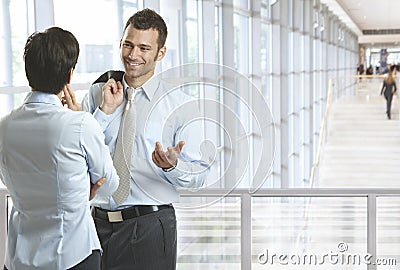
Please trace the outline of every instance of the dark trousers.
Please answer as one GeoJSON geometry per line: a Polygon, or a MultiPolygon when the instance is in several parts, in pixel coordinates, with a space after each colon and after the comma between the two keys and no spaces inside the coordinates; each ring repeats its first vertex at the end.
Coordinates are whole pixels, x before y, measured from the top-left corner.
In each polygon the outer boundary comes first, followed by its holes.
{"type": "Polygon", "coordinates": [[[176,270],[177,243],[175,209],[171,208],[165,209],[141,216],[114,223],[95,217],[94,219],[98,235],[103,248],[102,263],[102,270],[176,270]]]}
{"type": "Polygon", "coordinates": [[[394,94],[388,94],[384,93],[386,94],[384,95],[387,102],[387,107],[386,112],[389,119],[391,118],[391,106],[393,95],[394,94]]]}
{"type": "MultiPolygon", "coordinates": [[[[73,267],[68,269],[69,270],[100,270],[101,258],[100,251],[98,250],[93,250],[92,254],[87,257],[81,262],[73,267]]],[[[5,267],[4,265],[4,270],[9,270],[5,267]]]]}
{"type": "Polygon", "coordinates": [[[100,251],[98,250],[93,250],[92,254],[90,255],[80,263],[73,267],[68,269],[69,270],[100,270],[101,262],[101,258],[100,251]]]}

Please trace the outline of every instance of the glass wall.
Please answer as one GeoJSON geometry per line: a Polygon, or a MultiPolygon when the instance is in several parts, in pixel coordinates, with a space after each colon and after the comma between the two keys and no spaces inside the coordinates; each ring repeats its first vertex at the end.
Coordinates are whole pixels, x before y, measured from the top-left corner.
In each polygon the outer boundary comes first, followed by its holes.
{"type": "Polygon", "coordinates": [[[62,27],[74,33],[80,42],[81,52],[73,82],[74,89],[83,89],[83,95],[91,82],[107,69],[121,69],[119,54],[119,43],[125,22],[134,12],[145,7],[153,8],[163,16],[169,29],[167,44],[167,55],[157,67],[159,73],[187,64],[206,63],[212,67],[207,70],[187,70],[179,76],[179,81],[184,82],[186,77],[199,77],[198,84],[184,85],[183,91],[201,100],[200,107],[204,114],[205,136],[211,142],[216,153],[211,175],[207,181],[207,187],[277,187],[306,187],[317,148],[320,125],[325,109],[328,78],[354,72],[357,62],[358,50],[357,37],[319,0],[308,1],[296,0],[281,1],[263,0],[221,0],[209,1],[187,0],[89,0],[85,1],[39,0],[2,0],[0,5],[2,34],[0,46],[1,65],[0,80],[0,115],[4,114],[22,103],[25,94],[29,89],[25,78],[22,55],[24,44],[28,35],[35,31],[54,25],[62,27]],[[213,85],[203,82],[207,76],[211,76],[213,85]]]}
{"type": "MultiPolygon", "coordinates": [[[[84,94],[92,81],[107,69],[120,69],[119,44],[125,22],[134,12],[145,7],[153,8],[162,15],[168,25],[167,54],[157,68],[158,72],[168,76],[188,94],[198,98],[203,115],[204,134],[215,153],[211,173],[206,182],[206,188],[248,188],[252,190],[262,187],[281,188],[307,187],[311,168],[317,151],[320,126],[325,110],[328,79],[346,74],[353,74],[358,61],[357,37],[319,0],[138,0],[69,0],[1,0],[0,5],[0,36],[0,117],[21,104],[29,88],[26,82],[22,54],[27,35],[54,25],[62,27],[74,33],[82,47],[72,87],[84,94]]],[[[176,205],[178,221],[178,269],[202,269],[206,262],[210,269],[239,269],[241,222],[239,212],[241,205],[238,198],[224,197],[208,204],[212,197],[184,198],[176,205]],[[193,204],[209,205],[212,207],[184,208],[193,204]]],[[[279,243],[297,243],[290,248],[307,246],[311,242],[329,250],[333,245],[334,238],[322,243],[314,243],[312,235],[300,234],[306,199],[297,198],[254,198],[255,208],[246,213],[253,222],[252,254],[257,254],[272,243],[278,253],[279,243]],[[278,222],[270,223],[276,215],[278,222]],[[275,223],[289,226],[275,227],[275,223]]],[[[344,205],[320,198],[315,205],[329,206],[334,218],[342,212],[353,211],[344,218],[344,226],[366,221],[364,206],[358,207],[360,200],[349,200],[344,205]]],[[[311,208],[310,223],[318,234],[319,227],[329,223],[329,229],[352,243],[352,236],[363,242],[365,231],[357,229],[358,235],[352,235],[353,227],[345,235],[330,219],[319,219],[320,208],[311,208]]],[[[381,233],[378,240],[384,242],[387,235],[381,233]]],[[[253,268],[258,269],[254,263],[258,259],[253,256],[253,268]]]]}

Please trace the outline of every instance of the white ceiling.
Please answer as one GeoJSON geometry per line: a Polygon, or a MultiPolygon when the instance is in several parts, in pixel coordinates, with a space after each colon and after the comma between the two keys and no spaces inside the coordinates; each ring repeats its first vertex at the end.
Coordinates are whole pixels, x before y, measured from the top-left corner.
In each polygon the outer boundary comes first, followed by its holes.
{"type": "Polygon", "coordinates": [[[367,30],[374,29],[378,30],[385,29],[400,29],[400,0],[337,0],[339,3],[353,20],[358,27],[362,30],[367,30]]]}
{"type": "Polygon", "coordinates": [[[332,12],[336,14],[343,22],[359,36],[359,43],[390,43],[397,46],[400,42],[400,35],[363,35],[362,30],[379,30],[400,29],[400,0],[321,0],[321,2],[326,4],[332,12]]]}

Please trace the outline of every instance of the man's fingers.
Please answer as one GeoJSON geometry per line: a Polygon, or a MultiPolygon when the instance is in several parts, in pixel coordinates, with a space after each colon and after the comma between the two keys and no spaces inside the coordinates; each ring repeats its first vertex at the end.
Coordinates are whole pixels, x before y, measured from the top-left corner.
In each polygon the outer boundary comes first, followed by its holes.
{"type": "Polygon", "coordinates": [[[156,156],[155,152],[157,151],[153,151],[152,154],[152,159],[155,164],[158,165],[159,162],[158,161],[156,157],[156,156]]]}
{"type": "Polygon", "coordinates": [[[110,78],[107,82],[105,86],[108,87],[111,92],[111,93],[115,94],[116,93],[118,89],[118,85],[116,81],[112,78],[110,78]]]}
{"type": "Polygon", "coordinates": [[[166,158],[166,156],[163,148],[160,142],[156,142],[155,150],[155,154],[157,158],[157,161],[158,159],[160,163],[161,162],[165,160],[166,158]]]}
{"type": "Polygon", "coordinates": [[[81,105],[76,100],[74,92],[71,89],[69,84],[67,84],[62,90],[64,95],[63,96],[61,100],[61,101],[63,105],[67,105],[68,108],[75,111],[80,111],[81,109],[81,105]]]}
{"type": "Polygon", "coordinates": [[[161,152],[159,149],[157,149],[154,151],[156,160],[160,163],[167,161],[166,155],[165,154],[163,150],[161,148],[161,152]]]}
{"type": "Polygon", "coordinates": [[[100,187],[100,186],[104,184],[106,182],[106,178],[104,177],[100,179],[96,182],[96,187],[97,185],[99,189],[100,187]]]}
{"type": "Polygon", "coordinates": [[[158,166],[160,166],[160,162],[156,156],[156,151],[153,151],[152,155],[152,159],[154,163],[158,166]]]}
{"type": "Polygon", "coordinates": [[[73,104],[74,103],[75,105],[76,101],[75,95],[70,86],[70,84],[67,84],[66,88],[69,95],[69,97],[73,104]]]}
{"type": "Polygon", "coordinates": [[[160,155],[161,154],[156,151],[153,151],[152,155],[152,159],[155,164],[159,167],[162,168],[171,165],[171,164],[166,156],[164,152],[160,155]]]}
{"type": "Polygon", "coordinates": [[[104,177],[100,179],[94,184],[91,183],[90,191],[90,195],[89,200],[92,200],[95,196],[102,185],[105,183],[106,179],[105,177],[104,177]]]}
{"type": "Polygon", "coordinates": [[[65,87],[63,88],[64,98],[68,105],[69,104],[71,103],[71,98],[70,93],[67,88],[68,87],[65,87]]]}
{"type": "Polygon", "coordinates": [[[164,150],[160,142],[156,142],[155,148],[152,154],[152,159],[155,165],[156,164],[158,167],[163,168],[168,168],[175,165],[176,164],[175,159],[176,158],[169,159],[172,158],[168,156],[173,152],[178,150],[173,147],[168,147],[167,149],[168,153],[164,152],[164,150]]]}
{"type": "Polygon", "coordinates": [[[163,151],[163,148],[160,142],[157,141],[155,146],[155,150],[158,151],[163,151]]]}
{"type": "Polygon", "coordinates": [[[184,141],[179,141],[178,145],[177,146],[177,147],[179,151],[180,153],[185,143],[184,141]]]}
{"type": "Polygon", "coordinates": [[[171,146],[167,147],[167,151],[169,152],[173,152],[174,150],[179,154],[182,150],[183,147],[185,143],[184,141],[179,141],[177,145],[174,147],[171,146]]]}
{"type": "Polygon", "coordinates": [[[123,92],[123,87],[122,83],[119,81],[116,82],[117,90],[118,92],[122,92],[121,91],[123,92]]]}

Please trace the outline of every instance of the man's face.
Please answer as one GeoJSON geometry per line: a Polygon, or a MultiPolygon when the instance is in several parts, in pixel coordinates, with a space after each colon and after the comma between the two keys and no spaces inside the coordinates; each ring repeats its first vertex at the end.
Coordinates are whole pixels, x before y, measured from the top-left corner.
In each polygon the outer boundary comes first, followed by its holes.
{"type": "Polygon", "coordinates": [[[158,33],[155,29],[143,30],[139,30],[130,25],[126,29],[123,37],[120,43],[120,56],[125,69],[125,77],[129,86],[138,87],[145,83],[154,73],[156,62],[161,60],[164,56],[166,50],[165,46],[159,49],[157,43],[158,33]]]}

